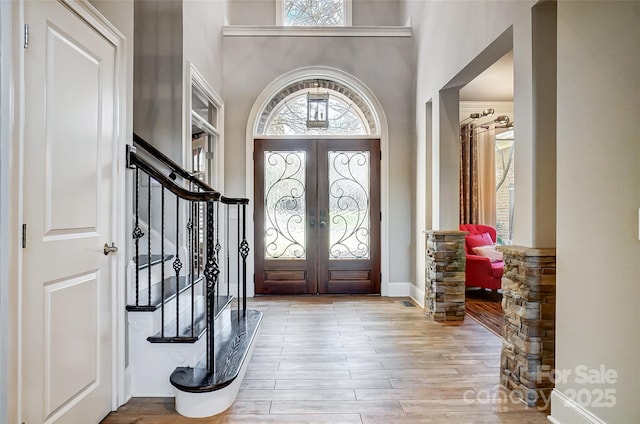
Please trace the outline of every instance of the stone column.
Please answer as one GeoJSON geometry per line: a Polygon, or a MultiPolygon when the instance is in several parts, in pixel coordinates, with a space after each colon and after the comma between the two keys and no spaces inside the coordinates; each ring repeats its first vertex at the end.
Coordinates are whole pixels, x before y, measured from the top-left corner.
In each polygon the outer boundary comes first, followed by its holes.
{"type": "Polygon", "coordinates": [[[501,384],[515,393],[529,406],[542,406],[546,404],[554,385],[549,377],[555,366],[555,316],[556,254],[555,249],[538,249],[515,246],[502,246],[498,248],[504,253],[504,273],[502,279],[503,300],[502,305],[505,316],[503,328],[503,344],[501,356],[501,384]]]}
{"type": "Polygon", "coordinates": [[[464,321],[465,307],[465,268],[466,260],[464,250],[464,236],[468,233],[457,231],[427,231],[426,252],[425,308],[427,316],[436,321],[464,321]]]}

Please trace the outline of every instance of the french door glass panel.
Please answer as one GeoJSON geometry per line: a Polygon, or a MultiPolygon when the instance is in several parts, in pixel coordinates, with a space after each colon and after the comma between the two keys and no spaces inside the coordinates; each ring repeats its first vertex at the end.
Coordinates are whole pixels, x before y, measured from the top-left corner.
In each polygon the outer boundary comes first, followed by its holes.
{"type": "Polygon", "coordinates": [[[329,205],[329,259],[369,259],[370,255],[370,151],[328,151],[329,205]]]}
{"type": "Polygon", "coordinates": [[[283,259],[306,259],[306,177],[306,155],[304,151],[264,151],[264,256],[266,260],[283,259]]]}

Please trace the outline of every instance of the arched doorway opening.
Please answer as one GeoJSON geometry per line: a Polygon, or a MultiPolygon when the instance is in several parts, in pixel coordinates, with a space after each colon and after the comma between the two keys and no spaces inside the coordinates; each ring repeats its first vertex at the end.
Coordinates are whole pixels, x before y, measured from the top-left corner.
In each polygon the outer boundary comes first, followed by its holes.
{"type": "Polygon", "coordinates": [[[253,257],[256,293],[361,293],[386,294],[387,253],[384,248],[388,233],[384,218],[387,208],[387,169],[384,152],[387,146],[386,120],[379,103],[371,91],[354,77],[336,69],[315,67],[300,69],[282,76],[265,88],[254,104],[247,127],[247,152],[254,152],[247,160],[247,193],[253,193],[254,225],[251,230],[254,242],[253,257]]]}

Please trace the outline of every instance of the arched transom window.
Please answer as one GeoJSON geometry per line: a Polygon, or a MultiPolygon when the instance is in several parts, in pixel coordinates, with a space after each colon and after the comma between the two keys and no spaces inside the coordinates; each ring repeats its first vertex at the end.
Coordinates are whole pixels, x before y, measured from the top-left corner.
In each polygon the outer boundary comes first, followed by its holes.
{"type": "Polygon", "coordinates": [[[258,124],[257,135],[344,135],[348,136],[365,135],[374,135],[378,133],[375,120],[370,108],[363,98],[350,88],[338,82],[324,79],[308,79],[291,84],[283,89],[274,96],[264,109],[258,124]],[[313,101],[327,101],[321,108],[321,112],[319,117],[313,101]],[[324,123],[320,124],[313,119],[323,119],[324,123]]]}

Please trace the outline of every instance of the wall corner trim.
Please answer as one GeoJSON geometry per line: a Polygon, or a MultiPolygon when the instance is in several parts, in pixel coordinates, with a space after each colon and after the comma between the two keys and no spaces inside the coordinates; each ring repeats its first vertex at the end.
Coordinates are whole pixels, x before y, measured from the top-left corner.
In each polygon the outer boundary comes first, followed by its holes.
{"type": "Polygon", "coordinates": [[[409,297],[416,302],[417,305],[423,309],[425,308],[425,304],[424,300],[425,296],[425,291],[424,284],[420,285],[421,286],[411,283],[410,288],[410,292],[409,297]]]}
{"type": "Polygon", "coordinates": [[[559,390],[556,387],[551,394],[551,415],[547,417],[549,421],[554,424],[607,424],[599,418],[559,390]]]}

